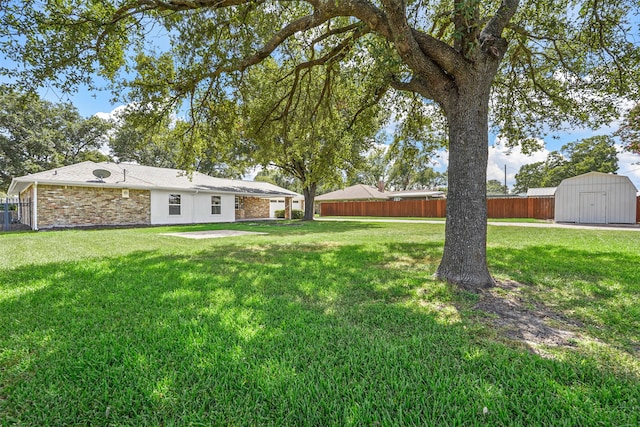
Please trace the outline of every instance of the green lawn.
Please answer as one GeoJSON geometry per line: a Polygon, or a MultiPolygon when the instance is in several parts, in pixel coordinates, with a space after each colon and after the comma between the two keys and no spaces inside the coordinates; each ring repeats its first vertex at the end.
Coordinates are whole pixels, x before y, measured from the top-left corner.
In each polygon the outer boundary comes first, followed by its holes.
{"type": "Polygon", "coordinates": [[[484,296],[467,293],[431,279],[441,255],[444,225],[419,223],[291,222],[109,230],[0,234],[0,425],[319,425],[594,425],[635,426],[640,424],[640,239],[638,232],[490,227],[488,251],[492,273],[504,284],[484,296]],[[527,339],[495,313],[479,309],[489,301],[517,308],[512,311],[540,317],[553,329],[571,333],[561,344],[527,339]],[[206,229],[233,229],[268,232],[262,235],[200,240],[163,236],[159,233],[206,229]]]}

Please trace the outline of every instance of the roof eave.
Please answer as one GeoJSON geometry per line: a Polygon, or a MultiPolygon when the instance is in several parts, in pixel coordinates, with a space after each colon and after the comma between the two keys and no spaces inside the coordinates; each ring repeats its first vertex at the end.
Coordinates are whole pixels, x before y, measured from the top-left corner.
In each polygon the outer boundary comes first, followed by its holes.
{"type": "Polygon", "coordinates": [[[240,196],[267,197],[301,197],[296,193],[281,193],[259,192],[237,191],[222,190],[192,187],[155,186],[149,185],[131,185],[125,181],[116,183],[102,182],[85,182],[73,181],[24,179],[14,178],[7,192],[8,195],[18,195],[26,189],[32,184],[45,185],[70,186],[81,187],[128,189],[141,190],[178,191],[201,192],[215,194],[232,194],[240,196]],[[24,188],[20,188],[19,184],[25,184],[24,188]],[[17,190],[17,194],[12,192],[17,190]]]}

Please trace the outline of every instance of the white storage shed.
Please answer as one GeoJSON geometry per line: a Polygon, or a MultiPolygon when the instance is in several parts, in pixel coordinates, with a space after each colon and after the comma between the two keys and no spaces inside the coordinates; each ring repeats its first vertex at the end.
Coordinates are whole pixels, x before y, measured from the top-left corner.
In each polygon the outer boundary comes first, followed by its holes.
{"type": "Polygon", "coordinates": [[[591,172],[563,180],[557,188],[555,194],[555,222],[563,222],[601,224],[618,223],[623,224],[636,222],[636,197],[637,189],[628,177],[597,172],[591,172]]]}

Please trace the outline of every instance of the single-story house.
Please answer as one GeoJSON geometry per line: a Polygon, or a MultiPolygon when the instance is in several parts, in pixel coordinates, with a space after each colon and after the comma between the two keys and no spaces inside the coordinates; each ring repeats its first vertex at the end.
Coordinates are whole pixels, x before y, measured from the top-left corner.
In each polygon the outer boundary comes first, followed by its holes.
{"type": "Polygon", "coordinates": [[[555,222],[562,222],[605,224],[610,223],[631,224],[636,223],[637,198],[636,194],[638,190],[628,177],[619,175],[596,172],[590,172],[585,174],[563,180],[555,190],[555,222]]]}
{"type": "Polygon", "coordinates": [[[425,200],[442,199],[446,198],[446,193],[442,191],[436,190],[407,190],[403,191],[395,191],[386,193],[390,199],[395,201],[406,200],[425,200]]]}
{"type": "Polygon", "coordinates": [[[387,191],[382,191],[378,188],[372,186],[361,184],[357,184],[343,189],[321,195],[316,197],[314,201],[321,202],[367,201],[387,201],[391,200],[395,201],[406,200],[420,200],[439,199],[446,198],[446,193],[435,190],[423,190],[387,191]]]}
{"type": "Polygon", "coordinates": [[[30,205],[29,214],[20,220],[35,230],[62,227],[179,224],[225,222],[233,222],[239,219],[271,218],[270,199],[282,199],[288,202],[302,195],[269,183],[217,178],[197,172],[190,174],[180,170],[121,163],[87,161],[72,165],[14,178],[7,193],[19,196],[21,202],[30,205]]]}
{"type": "Polygon", "coordinates": [[[388,194],[382,192],[374,187],[362,184],[357,184],[343,189],[323,194],[315,197],[315,202],[333,202],[356,201],[369,201],[380,200],[385,201],[389,199],[388,194]]]}

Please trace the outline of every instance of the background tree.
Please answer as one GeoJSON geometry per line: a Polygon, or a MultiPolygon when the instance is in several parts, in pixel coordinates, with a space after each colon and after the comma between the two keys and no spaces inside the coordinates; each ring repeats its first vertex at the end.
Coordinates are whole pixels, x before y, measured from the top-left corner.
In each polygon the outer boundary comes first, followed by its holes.
{"type": "Polygon", "coordinates": [[[504,195],[508,194],[508,190],[507,186],[506,186],[498,180],[494,179],[487,181],[487,194],[494,195],[504,195]]]}
{"type": "Polygon", "coordinates": [[[347,187],[358,184],[362,184],[377,187],[380,182],[387,184],[390,167],[386,154],[388,147],[389,146],[377,143],[364,155],[358,165],[347,178],[345,183],[347,187]]]}
{"type": "Polygon", "coordinates": [[[613,138],[609,136],[597,136],[564,145],[559,152],[555,151],[550,153],[545,161],[522,166],[516,176],[516,181],[513,192],[526,192],[528,188],[555,187],[559,185],[562,180],[589,172],[615,173],[618,168],[617,152],[613,138]]]}
{"type": "Polygon", "coordinates": [[[514,185],[513,192],[517,194],[520,193],[526,193],[529,188],[538,188],[543,187],[542,183],[547,171],[545,162],[537,162],[529,164],[521,166],[515,177],[516,181],[514,185]]]}
{"type": "Polygon", "coordinates": [[[267,182],[295,192],[302,193],[302,187],[300,181],[284,173],[280,169],[273,167],[270,168],[263,168],[258,172],[254,178],[254,181],[263,182],[267,182]]]}
{"type": "Polygon", "coordinates": [[[99,151],[106,143],[110,126],[108,122],[97,117],[82,118],[75,107],[69,104],[55,104],[41,99],[36,95],[16,92],[6,87],[0,87],[0,183],[5,189],[10,183],[12,178],[24,175],[88,160],[104,161],[110,158],[99,151]]]}
{"type": "Polygon", "coordinates": [[[623,140],[624,145],[624,149],[640,155],[640,104],[636,104],[626,115],[621,127],[616,134],[623,140]]]}
{"type": "Polygon", "coordinates": [[[328,185],[342,183],[343,174],[350,175],[359,162],[362,154],[370,148],[382,124],[382,112],[378,102],[383,93],[369,93],[366,87],[354,85],[352,81],[343,78],[341,74],[321,74],[313,68],[299,74],[280,75],[280,67],[272,61],[267,61],[248,72],[244,79],[241,91],[243,99],[241,117],[247,118],[243,122],[243,141],[251,146],[252,156],[265,167],[275,166],[287,175],[299,180],[305,200],[304,220],[313,220],[315,195],[320,184],[328,185]],[[292,85],[282,84],[282,79],[300,79],[296,84],[301,90],[292,93],[288,88],[292,85]],[[287,117],[281,121],[278,117],[287,117]],[[326,92],[330,85],[332,90],[326,92]]]}
{"type": "Polygon", "coordinates": [[[208,175],[229,178],[241,178],[252,164],[246,153],[240,153],[244,146],[231,143],[236,136],[219,141],[224,131],[219,128],[213,133],[201,132],[197,133],[191,132],[192,125],[184,120],[171,116],[153,114],[150,121],[148,109],[131,106],[118,114],[114,120],[114,130],[109,139],[109,146],[111,153],[118,161],[131,162],[149,166],[180,169],[185,167],[208,175]],[[189,146],[189,150],[180,150],[185,146],[189,146]]]}
{"type": "Polygon", "coordinates": [[[128,111],[126,110],[114,118],[115,130],[109,140],[109,146],[111,153],[119,162],[134,162],[142,165],[169,168],[178,168],[179,147],[175,143],[170,125],[169,120],[163,120],[158,123],[138,123],[134,120],[129,119],[128,111]]]}
{"type": "MultiPolygon", "coordinates": [[[[354,82],[416,94],[447,117],[449,157],[447,218],[443,256],[436,276],[471,289],[494,285],[486,264],[486,169],[488,157],[489,116],[499,133],[513,144],[530,142],[533,137],[569,124],[599,126],[618,116],[618,97],[623,94],[636,101],[640,98],[637,74],[640,51],[628,20],[637,9],[637,0],[618,0],[614,2],[576,1],[463,0],[423,2],[352,0],[316,0],[257,2],[250,0],[136,0],[81,2],[75,0],[21,1],[3,2],[4,13],[0,18],[0,42],[8,57],[20,64],[7,71],[26,85],[48,80],[63,88],[87,82],[87,75],[96,72],[117,81],[119,69],[137,71],[132,81],[125,73],[130,96],[141,103],[159,103],[165,108],[189,108],[192,124],[206,123],[207,112],[228,97],[230,87],[240,84],[245,71],[271,55],[294,74],[315,67],[332,74],[338,64],[371,63],[378,72],[353,76],[354,82]],[[315,56],[295,57],[288,48],[301,42],[314,50],[315,56]],[[157,23],[170,42],[158,47],[157,23]],[[130,49],[140,53],[128,64],[130,49]]],[[[299,79],[286,81],[296,89],[299,79]]]]}
{"type": "Polygon", "coordinates": [[[595,136],[575,142],[571,142],[561,148],[561,152],[568,161],[566,164],[566,176],[577,176],[588,172],[595,171],[606,173],[615,173],[618,169],[618,163],[617,152],[614,139],[610,136],[595,136]]]}

